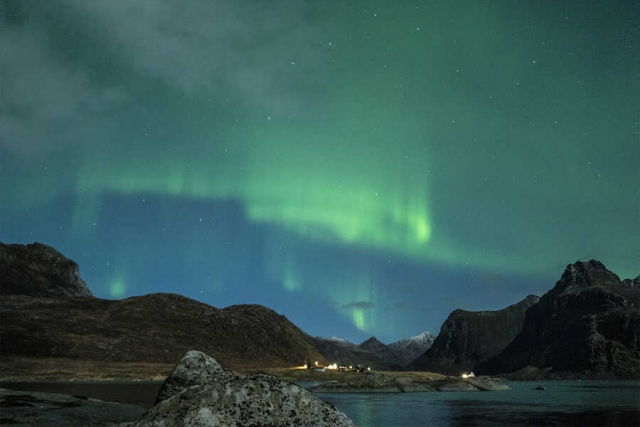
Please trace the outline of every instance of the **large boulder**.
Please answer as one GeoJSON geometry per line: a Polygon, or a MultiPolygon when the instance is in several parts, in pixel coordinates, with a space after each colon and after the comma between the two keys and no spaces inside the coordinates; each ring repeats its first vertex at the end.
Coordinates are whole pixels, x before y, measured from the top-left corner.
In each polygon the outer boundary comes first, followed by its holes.
{"type": "Polygon", "coordinates": [[[226,383],[237,378],[235,374],[221,364],[215,359],[199,351],[191,350],[186,353],[167,378],[161,388],[156,403],[163,401],[179,393],[185,389],[193,386],[208,387],[226,383]]]}
{"type": "Polygon", "coordinates": [[[25,295],[37,297],[93,297],[92,293],[80,276],[78,264],[63,255],[51,247],[38,243],[25,245],[17,244],[11,244],[7,245],[0,242],[0,295],[25,295]]]}
{"type": "Polygon", "coordinates": [[[226,383],[203,387],[198,385],[187,388],[180,393],[155,405],[141,420],[128,425],[132,427],[141,427],[162,426],[166,427],[181,426],[220,426],[233,427],[256,426],[303,426],[326,427],[356,427],[350,419],[332,405],[322,401],[310,392],[294,384],[281,380],[274,376],[262,374],[255,374],[242,378],[233,380],[226,383]]]}

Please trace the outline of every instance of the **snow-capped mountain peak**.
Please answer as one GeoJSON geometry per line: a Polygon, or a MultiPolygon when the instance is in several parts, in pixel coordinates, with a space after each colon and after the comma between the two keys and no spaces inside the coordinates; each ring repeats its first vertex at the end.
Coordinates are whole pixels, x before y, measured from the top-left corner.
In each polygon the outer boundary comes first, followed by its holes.
{"type": "Polygon", "coordinates": [[[426,351],[432,345],[435,338],[431,332],[426,331],[417,335],[394,342],[388,345],[389,347],[396,351],[400,351],[405,354],[407,360],[417,357],[426,351]]]}

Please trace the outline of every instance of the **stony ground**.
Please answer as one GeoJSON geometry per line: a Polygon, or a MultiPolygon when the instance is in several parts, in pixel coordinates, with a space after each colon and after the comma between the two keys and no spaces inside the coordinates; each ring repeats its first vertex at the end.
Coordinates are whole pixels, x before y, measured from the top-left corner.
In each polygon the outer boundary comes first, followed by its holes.
{"type": "MultiPolygon", "coordinates": [[[[176,364],[152,363],[130,363],[91,361],[82,361],[62,358],[56,359],[15,358],[0,357],[0,381],[46,381],[88,380],[101,381],[164,380],[174,368],[176,364]]],[[[248,365],[233,371],[241,376],[253,373],[267,373],[289,381],[344,381],[359,377],[361,373],[327,370],[320,372],[299,367],[285,368],[272,368],[256,365],[248,365]]],[[[382,373],[411,378],[417,381],[445,379],[444,375],[429,372],[407,371],[382,371],[382,373]]]]}
{"type": "Polygon", "coordinates": [[[1,409],[0,424],[26,425],[77,426],[102,425],[107,423],[131,421],[140,418],[146,410],[140,406],[107,402],[83,397],[49,393],[25,392],[4,389],[0,388],[0,405],[1,409]]]}
{"type": "Polygon", "coordinates": [[[105,381],[114,380],[164,380],[176,364],[162,363],[127,363],[77,360],[61,358],[52,358],[0,357],[0,381],[52,381],[85,380],[105,381]]]}

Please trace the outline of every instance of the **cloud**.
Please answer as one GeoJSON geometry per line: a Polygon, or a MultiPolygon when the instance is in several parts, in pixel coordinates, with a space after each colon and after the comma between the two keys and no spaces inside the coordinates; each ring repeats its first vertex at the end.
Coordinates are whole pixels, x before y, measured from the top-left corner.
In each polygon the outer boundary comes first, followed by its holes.
{"type": "Polygon", "coordinates": [[[410,305],[408,302],[404,301],[398,301],[393,305],[393,309],[400,311],[404,311],[410,309],[410,305]]]}
{"type": "Polygon", "coordinates": [[[54,3],[10,0],[0,6],[0,146],[20,159],[45,158],[55,150],[99,143],[100,137],[114,140],[113,130],[118,128],[118,114],[123,114],[135,104],[154,102],[136,92],[149,85],[162,85],[166,96],[208,98],[244,109],[257,109],[266,115],[292,114],[305,108],[304,85],[319,85],[325,73],[319,71],[321,62],[328,60],[326,37],[321,19],[313,15],[313,4],[288,0],[275,3],[196,0],[182,3],[166,0],[87,2],[83,0],[64,0],[54,3]]]}
{"type": "Polygon", "coordinates": [[[250,2],[195,0],[179,3],[169,0],[148,0],[141,2],[114,0],[106,2],[87,2],[83,0],[68,0],[64,3],[81,16],[83,22],[91,23],[92,35],[118,53],[119,59],[123,65],[132,67],[139,75],[155,77],[192,95],[204,91],[213,96],[227,96],[240,98],[240,102],[252,105],[268,105],[272,108],[294,112],[299,101],[294,86],[315,69],[323,56],[320,49],[323,31],[320,26],[309,22],[309,4],[292,0],[276,2],[250,2]]]}
{"type": "Polygon", "coordinates": [[[490,287],[494,285],[497,285],[502,283],[505,281],[505,277],[499,274],[495,273],[485,273],[480,276],[479,280],[482,285],[490,287]]]}
{"type": "Polygon", "coordinates": [[[374,305],[372,302],[366,301],[355,301],[350,303],[340,306],[340,309],[357,309],[366,310],[373,309],[374,305]]]}
{"type": "Polygon", "coordinates": [[[421,292],[426,286],[414,281],[399,281],[397,282],[392,282],[387,285],[387,289],[395,293],[410,294],[421,292]]]}
{"type": "Polygon", "coordinates": [[[92,83],[87,71],[73,62],[74,49],[62,50],[55,42],[39,17],[29,15],[20,22],[6,9],[0,9],[0,95],[0,146],[21,160],[44,158],[52,151],[83,143],[87,139],[85,130],[87,114],[100,112],[105,107],[122,101],[124,95],[115,88],[103,87],[92,83]]]}

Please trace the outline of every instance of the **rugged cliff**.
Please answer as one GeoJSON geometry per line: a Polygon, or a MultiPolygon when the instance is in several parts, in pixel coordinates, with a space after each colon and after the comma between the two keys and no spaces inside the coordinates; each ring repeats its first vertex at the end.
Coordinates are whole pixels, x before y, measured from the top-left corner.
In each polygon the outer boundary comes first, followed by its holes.
{"type": "Polygon", "coordinates": [[[503,352],[477,367],[480,373],[508,373],[516,371],[543,371],[551,374],[570,373],[583,373],[589,376],[608,376],[637,378],[640,374],[640,294],[639,279],[621,281],[617,275],[611,272],[599,261],[592,260],[568,265],[555,287],[543,296],[538,304],[528,309],[521,332],[503,352]]]}
{"type": "Polygon", "coordinates": [[[25,245],[17,244],[4,244],[0,241],[0,295],[25,295],[47,297],[73,296],[82,297],[93,297],[92,293],[80,276],[78,264],[63,255],[51,247],[38,243],[25,245]]]}
{"type": "Polygon", "coordinates": [[[472,369],[479,363],[499,353],[515,338],[522,328],[526,310],[537,303],[539,298],[533,295],[529,295],[523,300],[502,310],[473,312],[458,309],[452,312],[443,324],[440,332],[429,349],[422,355],[407,366],[407,370],[422,370],[457,375],[472,369]]]}

